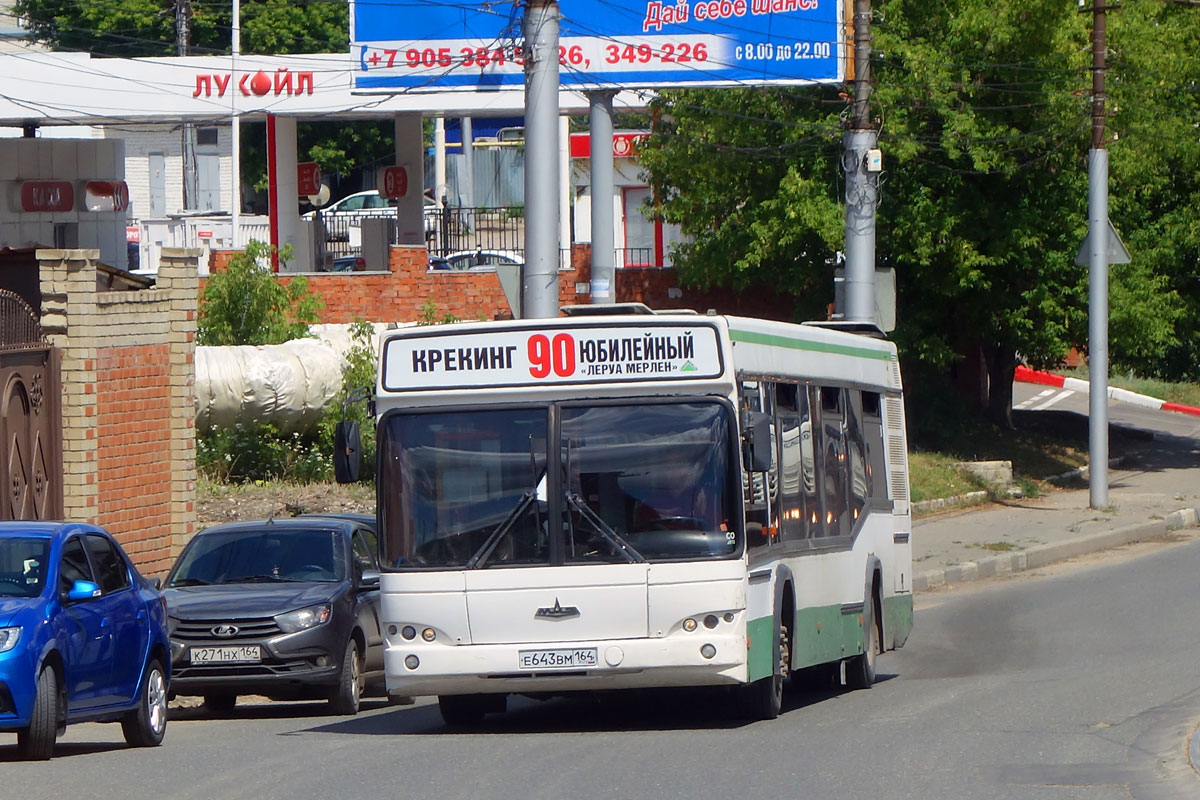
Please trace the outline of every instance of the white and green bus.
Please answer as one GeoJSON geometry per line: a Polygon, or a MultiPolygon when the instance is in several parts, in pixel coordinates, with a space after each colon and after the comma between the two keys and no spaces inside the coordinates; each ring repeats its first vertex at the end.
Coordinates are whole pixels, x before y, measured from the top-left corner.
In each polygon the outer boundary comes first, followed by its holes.
{"type": "Polygon", "coordinates": [[[384,571],[381,578],[387,688],[394,695],[436,695],[447,723],[467,723],[504,708],[507,695],[679,686],[733,686],[741,712],[756,719],[778,716],[788,674],[838,676],[854,688],[871,686],[877,653],[903,645],[912,626],[910,521],[901,382],[895,347],[883,339],[816,326],[649,310],[640,305],[569,308],[563,318],[445,325],[394,330],[383,339],[377,392],[378,510],[384,571]]]}

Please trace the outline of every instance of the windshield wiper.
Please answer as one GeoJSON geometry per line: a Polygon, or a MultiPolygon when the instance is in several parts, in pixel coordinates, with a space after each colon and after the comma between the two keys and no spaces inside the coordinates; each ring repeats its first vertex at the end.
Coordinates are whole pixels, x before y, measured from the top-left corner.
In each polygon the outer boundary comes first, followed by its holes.
{"type": "Polygon", "coordinates": [[[194,578],[189,577],[172,581],[169,585],[169,587],[203,586],[212,585],[211,581],[194,578]]]}
{"type": "Polygon", "coordinates": [[[268,582],[272,583],[281,582],[300,582],[290,578],[267,574],[257,574],[259,575],[246,576],[228,580],[224,583],[255,583],[268,582]]]}
{"type": "Polygon", "coordinates": [[[533,504],[536,527],[541,528],[541,515],[537,503],[538,497],[539,473],[537,469],[533,435],[529,435],[530,445],[531,489],[522,494],[517,504],[493,530],[481,546],[466,563],[465,568],[470,569],[480,568],[499,543],[529,506],[533,504]]]}
{"type": "Polygon", "coordinates": [[[596,529],[610,544],[614,545],[629,562],[638,562],[645,561],[644,557],[588,506],[581,496],[569,490],[564,492],[564,496],[569,506],[578,513],[596,529]]]}
{"type": "Polygon", "coordinates": [[[494,529],[478,550],[467,562],[465,566],[468,570],[480,567],[489,556],[501,540],[508,532],[536,497],[535,491],[528,491],[522,494],[517,504],[494,529]]]}

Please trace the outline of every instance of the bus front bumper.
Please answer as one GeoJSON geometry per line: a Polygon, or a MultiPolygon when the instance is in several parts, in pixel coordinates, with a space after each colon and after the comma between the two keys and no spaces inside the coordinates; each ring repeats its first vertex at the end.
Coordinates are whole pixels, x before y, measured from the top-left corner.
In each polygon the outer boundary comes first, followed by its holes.
{"type": "Polygon", "coordinates": [[[701,630],[658,638],[486,645],[451,645],[414,640],[389,642],[385,654],[387,693],[412,696],[493,693],[557,692],[669,687],[730,685],[747,682],[747,646],[744,634],[721,634],[701,630]]]}

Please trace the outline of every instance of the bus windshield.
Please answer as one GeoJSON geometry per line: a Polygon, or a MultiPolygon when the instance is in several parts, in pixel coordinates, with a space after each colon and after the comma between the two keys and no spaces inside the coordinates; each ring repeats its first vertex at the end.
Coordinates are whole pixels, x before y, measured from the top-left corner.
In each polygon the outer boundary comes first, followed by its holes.
{"type": "Polygon", "coordinates": [[[734,474],[737,465],[731,409],[717,401],[639,404],[623,402],[390,415],[379,425],[380,493],[385,562],[391,568],[471,569],[496,567],[726,558],[740,553],[734,474]]]}

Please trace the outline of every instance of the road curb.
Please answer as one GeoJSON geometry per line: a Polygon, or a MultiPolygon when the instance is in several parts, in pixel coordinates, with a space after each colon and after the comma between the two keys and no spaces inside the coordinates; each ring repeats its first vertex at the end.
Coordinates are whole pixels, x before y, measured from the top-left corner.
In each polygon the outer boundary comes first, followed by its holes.
{"type": "Polygon", "coordinates": [[[1161,537],[1173,530],[1200,526],[1200,508],[1184,508],[1170,513],[1164,518],[1048,544],[1038,545],[1023,550],[914,574],[912,582],[913,592],[919,592],[951,584],[975,580],[1037,568],[1083,555],[1132,543],[1161,537]]]}
{"type": "MultiPolygon", "coordinates": [[[[1050,386],[1067,389],[1086,395],[1090,392],[1090,383],[1081,379],[1069,378],[1052,373],[1031,369],[1019,364],[1014,371],[1014,381],[1050,386]]],[[[1110,399],[1152,409],[1156,409],[1196,416],[1200,416],[1200,408],[1169,402],[1150,396],[1115,387],[1109,386],[1106,393],[1110,399]]]]}

